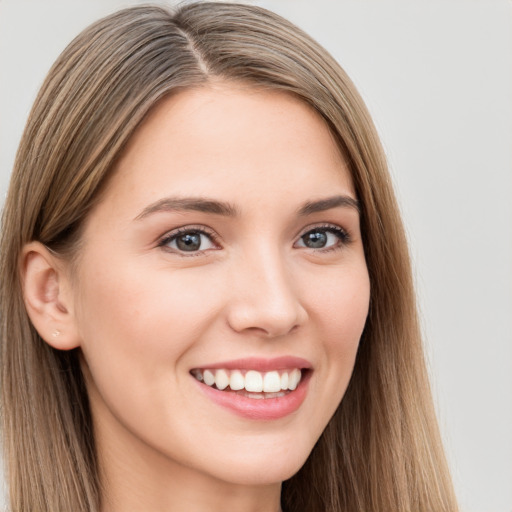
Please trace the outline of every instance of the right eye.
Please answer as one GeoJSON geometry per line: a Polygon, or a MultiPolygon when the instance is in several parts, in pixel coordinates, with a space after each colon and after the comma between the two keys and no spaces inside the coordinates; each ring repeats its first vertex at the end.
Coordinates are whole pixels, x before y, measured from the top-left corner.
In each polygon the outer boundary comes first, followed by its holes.
{"type": "Polygon", "coordinates": [[[218,247],[214,243],[212,235],[202,230],[186,228],[182,228],[167,235],[159,244],[159,246],[168,248],[176,252],[191,253],[195,253],[218,247]]]}

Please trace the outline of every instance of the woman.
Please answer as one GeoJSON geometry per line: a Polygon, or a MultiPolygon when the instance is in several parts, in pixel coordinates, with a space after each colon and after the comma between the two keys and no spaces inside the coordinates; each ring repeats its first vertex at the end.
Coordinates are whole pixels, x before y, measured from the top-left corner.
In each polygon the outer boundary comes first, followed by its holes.
{"type": "Polygon", "coordinates": [[[293,25],[263,9],[242,5],[198,3],[171,12],[158,6],[127,9],[93,24],[70,44],[51,69],[33,108],[19,150],[3,217],[1,272],[3,432],[12,510],[127,510],[450,511],[457,509],[438,433],[424,365],[406,243],[380,144],[366,109],[347,76],[323,49],[293,25]]]}

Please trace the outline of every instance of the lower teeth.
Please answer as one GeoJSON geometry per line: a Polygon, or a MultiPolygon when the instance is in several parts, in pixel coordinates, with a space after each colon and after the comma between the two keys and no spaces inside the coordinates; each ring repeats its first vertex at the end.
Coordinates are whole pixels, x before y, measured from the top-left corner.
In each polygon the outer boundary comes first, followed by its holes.
{"type": "MultiPolygon", "coordinates": [[[[276,392],[250,392],[244,389],[240,390],[233,391],[228,387],[221,391],[225,392],[237,394],[248,398],[255,399],[267,399],[283,397],[287,395],[290,391],[289,390],[276,392]]],[[[215,386],[211,386],[215,389],[219,389],[215,386]]]]}
{"type": "Polygon", "coordinates": [[[285,396],[287,394],[284,392],[264,392],[258,393],[248,392],[244,390],[240,390],[242,391],[237,391],[236,393],[251,399],[261,399],[276,398],[285,396]]]}

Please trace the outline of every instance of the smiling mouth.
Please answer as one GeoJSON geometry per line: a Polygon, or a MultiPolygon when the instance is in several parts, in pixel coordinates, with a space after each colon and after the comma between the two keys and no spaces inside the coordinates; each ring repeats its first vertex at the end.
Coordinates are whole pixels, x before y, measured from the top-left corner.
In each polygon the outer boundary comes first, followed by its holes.
{"type": "Polygon", "coordinates": [[[255,370],[233,369],[193,369],[190,373],[200,382],[214,389],[221,391],[235,393],[253,399],[267,399],[284,397],[296,389],[303,377],[303,372],[307,371],[306,369],[294,368],[264,372],[255,370]]]}

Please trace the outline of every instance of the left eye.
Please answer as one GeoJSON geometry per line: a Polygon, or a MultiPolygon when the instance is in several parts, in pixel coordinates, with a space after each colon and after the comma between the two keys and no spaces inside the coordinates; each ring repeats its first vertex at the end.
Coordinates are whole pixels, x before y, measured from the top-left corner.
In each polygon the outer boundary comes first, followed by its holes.
{"type": "Polygon", "coordinates": [[[307,232],[299,238],[295,246],[316,249],[321,249],[333,247],[340,244],[340,242],[345,242],[347,237],[346,233],[340,229],[332,228],[316,228],[307,232]]]}
{"type": "Polygon", "coordinates": [[[209,235],[203,232],[195,230],[188,230],[190,231],[185,231],[174,234],[162,241],[161,245],[168,247],[177,251],[186,252],[192,252],[201,251],[215,247],[214,243],[209,235]]]}

